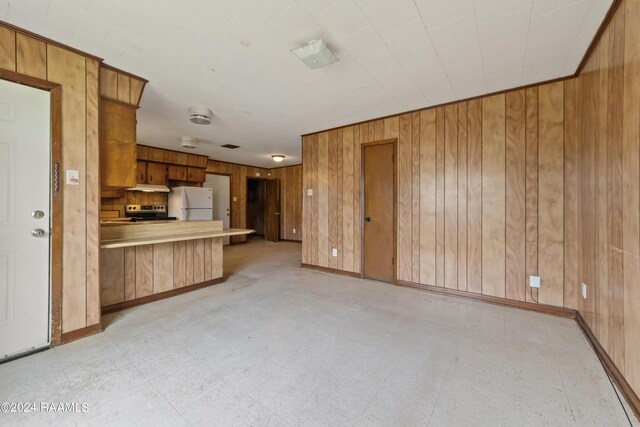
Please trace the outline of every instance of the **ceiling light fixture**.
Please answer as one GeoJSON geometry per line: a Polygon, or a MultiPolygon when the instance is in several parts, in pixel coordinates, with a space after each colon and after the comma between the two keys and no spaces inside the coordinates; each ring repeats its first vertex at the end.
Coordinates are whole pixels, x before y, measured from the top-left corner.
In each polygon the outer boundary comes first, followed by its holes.
{"type": "Polygon", "coordinates": [[[214,113],[208,108],[203,106],[192,106],[189,111],[189,119],[192,123],[197,124],[206,125],[211,124],[211,120],[214,113]]]}
{"type": "Polygon", "coordinates": [[[317,40],[312,40],[305,45],[291,50],[290,51],[306,64],[310,69],[315,69],[330,65],[339,60],[330,50],[322,39],[317,40]]]}
{"type": "Polygon", "coordinates": [[[184,148],[190,149],[194,149],[198,147],[198,142],[199,142],[197,138],[186,136],[182,136],[181,139],[181,146],[184,148]]]}
{"type": "Polygon", "coordinates": [[[271,155],[272,159],[276,162],[282,162],[285,158],[285,156],[283,155],[271,155]]]}

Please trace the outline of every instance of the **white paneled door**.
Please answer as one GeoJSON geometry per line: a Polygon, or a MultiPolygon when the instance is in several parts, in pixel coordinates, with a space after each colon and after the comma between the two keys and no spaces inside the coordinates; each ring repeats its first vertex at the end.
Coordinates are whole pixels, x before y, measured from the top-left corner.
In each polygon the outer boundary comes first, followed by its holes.
{"type": "Polygon", "coordinates": [[[0,79],[0,360],[49,345],[50,249],[50,93],[0,79]]]}
{"type": "MultiPolygon", "coordinates": [[[[213,189],[213,220],[223,220],[223,228],[230,228],[230,176],[222,175],[207,174],[204,186],[213,189]]],[[[229,236],[225,236],[223,242],[224,245],[230,245],[230,240],[229,236]]]]}

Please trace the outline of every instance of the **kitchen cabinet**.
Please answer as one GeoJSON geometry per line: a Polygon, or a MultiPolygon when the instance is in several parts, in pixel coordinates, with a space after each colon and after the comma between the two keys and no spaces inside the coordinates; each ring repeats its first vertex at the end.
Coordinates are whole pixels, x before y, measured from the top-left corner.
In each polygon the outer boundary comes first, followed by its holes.
{"type": "Polygon", "coordinates": [[[183,166],[175,165],[172,164],[168,166],[168,176],[169,180],[183,181],[187,181],[188,173],[187,167],[183,166]]]}
{"type": "Polygon", "coordinates": [[[140,184],[146,184],[147,178],[147,162],[141,161],[137,161],[137,183],[140,184]]]}
{"type": "Polygon", "coordinates": [[[206,170],[201,168],[196,168],[188,167],[187,170],[187,181],[194,182],[204,182],[206,177],[206,170]]]}
{"type": "Polygon", "coordinates": [[[136,108],[127,105],[102,98],[100,102],[100,129],[99,133],[100,151],[101,181],[102,189],[134,187],[136,183],[137,150],[136,145],[136,108]]]}
{"type": "Polygon", "coordinates": [[[167,185],[168,182],[167,177],[167,167],[164,163],[147,162],[147,184],[158,185],[167,185]]]}

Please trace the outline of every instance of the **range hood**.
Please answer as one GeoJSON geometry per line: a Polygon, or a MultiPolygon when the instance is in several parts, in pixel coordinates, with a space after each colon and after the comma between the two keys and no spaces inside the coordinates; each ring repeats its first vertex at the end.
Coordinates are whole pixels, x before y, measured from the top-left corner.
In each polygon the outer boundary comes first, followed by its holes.
{"type": "Polygon", "coordinates": [[[167,186],[161,185],[141,184],[137,184],[136,186],[131,188],[127,188],[126,191],[130,191],[151,192],[162,192],[166,193],[170,192],[170,190],[167,186]]]}

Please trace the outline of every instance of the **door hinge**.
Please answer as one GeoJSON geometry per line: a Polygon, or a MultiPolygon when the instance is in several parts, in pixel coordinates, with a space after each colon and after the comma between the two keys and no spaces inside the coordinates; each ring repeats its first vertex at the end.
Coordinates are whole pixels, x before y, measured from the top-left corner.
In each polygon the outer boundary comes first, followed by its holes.
{"type": "Polygon", "coordinates": [[[53,173],[53,191],[58,193],[59,189],[59,164],[58,162],[54,162],[53,173]]]}

